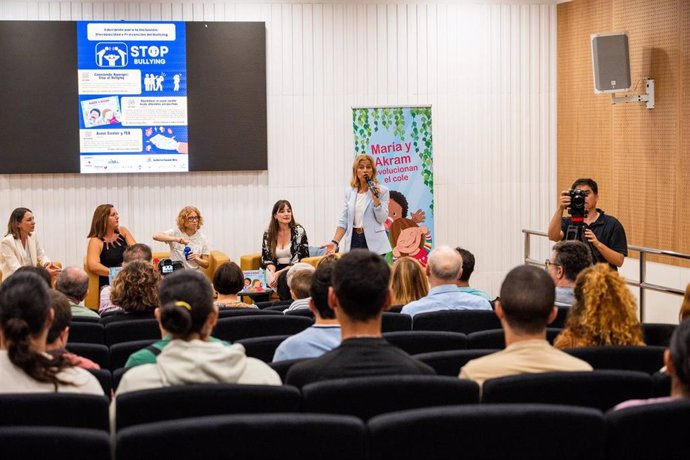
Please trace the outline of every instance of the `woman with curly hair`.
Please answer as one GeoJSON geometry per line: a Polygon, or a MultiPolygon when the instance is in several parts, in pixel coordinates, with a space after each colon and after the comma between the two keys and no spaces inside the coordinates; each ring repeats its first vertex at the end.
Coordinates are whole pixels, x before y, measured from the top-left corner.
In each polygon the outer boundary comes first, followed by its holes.
{"type": "Polygon", "coordinates": [[[420,262],[411,257],[401,257],[395,261],[392,267],[391,282],[391,287],[393,294],[393,305],[405,305],[426,296],[429,291],[429,283],[423,267],[420,262]]]}
{"type": "Polygon", "coordinates": [[[153,312],[158,306],[158,287],[161,277],[158,271],[151,263],[140,261],[133,261],[126,264],[113,280],[110,297],[112,304],[120,307],[122,311],[110,316],[102,318],[101,322],[105,323],[125,319],[136,319],[153,318],[153,312]]]}
{"type": "Polygon", "coordinates": [[[622,277],[605,263],[600,263],[583,270],[577,278],[574,290],[575,302],[569,311],[565,329],[559,334],[553,345],[558,348],[586,347],[608,345],[644,345],[641,326],[636,314],[636,306],[634,297],[627,287],[622,277]]]}
{"type": "Polygon", "coordinates": [[[204,223],[203,216],[197,207],[191,206],[185,206],[178,214],[176,221],[176,228],[172,228],[163,232],[159,232],[153,235],[153,240],[166,243],[170,246],[171,259],[182,262],[185,269],[199,270],[208,268],[210,264],[210,252],[205,234],[200,231],[204,223]]]}

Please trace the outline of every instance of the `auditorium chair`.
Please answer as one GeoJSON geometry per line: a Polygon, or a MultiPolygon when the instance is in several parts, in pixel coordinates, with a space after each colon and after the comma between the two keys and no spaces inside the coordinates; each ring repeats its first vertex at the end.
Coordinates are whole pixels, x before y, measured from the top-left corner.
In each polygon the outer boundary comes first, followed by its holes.
{"type": "Polygon", "coordinates": [[[235,384],[197,384],[195,385],[182,385],[125,393],[116,397],[116,425],[118,430],[131,426],[164,421],[214,415],[229,415],[234,414],[300,412],[301,396],[297,388],[290,386],[235,384]]]}
{"type": "Polygon", "coordinates": [[[560,404],[590,407],[605,411],[624,401],[631,399],[643,399],[652,397],[653,393],[651,376],[641,372],[617,370],[597,370],[593,371],[533,373],[516,375],[486,380],[482,387],[482,403],[529,403],[560,404]]]}
{"type": "Polygon", "coordinates": [[[218,459],[307,460],[314,459],[343,460],[366,459],[366,428],[361,420],[354,417],[324,414],[278,413],[277,414],[223,415],[156,423],[126,428],[118,432],[116,448],[118,460],[161,459],[218,459]]]}
{"type": "MultiPolygon", "coordinates": [[[[26,393],[24,394],[0,394],[0,426],[47,426],[77,428],[87,428],[107,431],[109,427],[108,422],[108,397],[89,394],[65,393],[26,393]]],[[[4,458],[4,446],[0,442],[0,457],[4,458]]]]}
{"type": "MultiPolygon", "coordinates": [[[[479,331],[468,334],[468,344],[467,348],[472,349],[505,349],[505,334],[503,329],[479,331]]],[[[562,329],[554,328],[546,328],[546,338],[549,343],[553,343],[554,339],[559,335],[562,329]]]]}
{"type": "Polygon", "coordinates": [[[83,322],[72,322],[69,329],[68,343],[80,343],[105,344],[105,332],[104,327],[101,323],[83,322]]]}
{"type": "Polygon", "coordinates": [[[220,308],[219,311],[219,318],[231,317],[240,316],[263,315],[282,315],[282,312],[278,311],[267,310],[263,310],[250,308],[220,308]]]}
{"type": "Polygon", "coordinates": [[[603,416],[599,411],[589,408],[533,404],[485,405],[474,405],[425,408],[382,415],[371,419],[368,423],[370,453],[369,458],[373,460],[444,460],[451,459],[494,460],[499,459],[560,460],[603,459],[605,447],[605,434],[603,416]]]}
{"type": "Polygon", "coordinates": [[[281,381],[285,382],[287,374],[290,368],[295,364],[312,358],[298,358],[296,359],[286,360],[274,362],[269,363],[269,366],[279,374],[281,381]]]}
{"type": "Polygon", "coordinates": [[[80,343],[71,342],[67,344],[67,351],[74,354],[88,359],[99,365],[102,369],[110,369],[110,353],[108,347],[100,344],[80,343]]]}
{"type": "Polygon", "coordinates": [[[415,358],[434,368],[437,374],[457,377],[461,369],[468,361],[499,351],[495,349],[471,349],[462,350],[455,350],[441,351],[418,354],[412,356],[415,358]]]}
{"type": "Polygon", "coordinates": [[[410,355],[440,351],[467,349],[467,337],[465,334],[445,331],[409,331],[399,331],[383,333],[383,337],[390,343],[403,350],[410,355]]]}
{"type": "Polygon", "coordinates": [[[110,368],[112,371],[124,367],[127,361],[132,354],[149,346],[159,340],[161,338],[155,339],[139,340],[115,343],[110,348],[110,368]]]}
{"type": "MultiPolygon", "coordinates": [[[[99,296],[100,294],[98,282],[98,276],[90,272],[87,267],[86,258],[84,260],[84,269],[87,273],[89,277],[89,284],[87,296],[84,301],[84,305],[91,309],[98,310],[99,304],[99,296]]],[[[216,269],[221,264],[231,260],[223,251],[213,250],[210,252],[209,259],[210,263],[208,268],[201,270],[211,281],[216,269]]],[[[162,259],[171,257],[169,252],[153,252],[153,263],[157,266],[158,262],[162,259]]]]}
{"type": "Polygon", "coordinates": [[[291,336],[289,335],[276,335],[272,336],[256,337],[243,339],[236,342],[244,346],[247,356],[255,358],[267,363],[271,363],[277,347],[285,340],[291,336]]]}
{"type": "Polygon", "coordinates": [[[569,354],[587,362],[595,369],[611,369],[628,370],[644,372],[652,374],[658,371],[664,366],[663,357],[665,348],[658,346],[600,346],[598,347],[586,347],[563,349],[569,354]]]}
{"type": "Polygon", "coordinates": [[[128,342],[140,340],[161,340],[161,332],[159,324],[156,319],[138,319],[136,320],[121,321],[109,323],[105,327],[105,345],[111,346],[117,343],[128,342]]]}
{"type": "Polygon", "coordinates": [[[431,375],[394,375],[390,376],[365,377],[327,380],[305,385],[302,389],[303,411],[307,412],[352,415],[367,420],[377,415],[392,412],[423,407],[474,404],[479,403],[479,386],[474,382],[451,377],[431,375]]]}
{"type": "Polygon", "coordinates": [[[487,310],[443,310],[418,314],[413,317],[413,330],[430,330],[458,332],[468,334],[478,331],[494,329],[501,329],[501,324],[495,312],[487,310]]]}
{"type": "Polygon", "coordinates": [[[608,446],[607,459],[612,460],[647,460],[651,459],[684,460],[688,458],[687,439],[687,428],[690,417],[690,401],[686,399],[681,399],[669,402],[642,405],[609,412],[605,415],[608,446]]]}
{"type": "Polygon", "coordinates": [[[382,332],[409,331],[412,329],[412,317],[406,314],[397,313],[389,312],[384,312],[382,316],[382,321],[381,328],[382,332]]]}
{"type": "Polygon", "coordinates": [[[279,315],[264,315],[260,316],[244,316],[223,318],[219,319],[213,331],[212,335],[217,338],[231,342],[252,337],[260,337],[280,335],[290,335],[298,333],[312,325],[313,321],[308,318],[295,316],[279,315]]]}
{"type": "Polygon", "coordinates": [[[87,369],[98,381],[102,388],[105,396],[109,399],[111,398],[114,387],[112,372],[108,369],[87,369]]]}
{"type": "Polygon", "coordinates": [[[37,427],[13,426],[13,427],[0,427],[0,441],[1,459],[6,460],[20,460],[49,458],[54,459],[85,460],[111,460],[110,434],[100,430],[43,426],[37,427]]]}
{"type": "Polygon", "coordinates": [[[678,326],[674,324],[652,323],[643,323],[642,326],[645,344],[647,345],[667,347],[669,346],[670,340],[673,333],[678,326]]]}
{"type": "Polygon", "coordinates": [[[659,397],[670,396],[671,390],[671,376],[666,372],[657,372],[652,375],[653,389],[654,397],[659,397]]]}

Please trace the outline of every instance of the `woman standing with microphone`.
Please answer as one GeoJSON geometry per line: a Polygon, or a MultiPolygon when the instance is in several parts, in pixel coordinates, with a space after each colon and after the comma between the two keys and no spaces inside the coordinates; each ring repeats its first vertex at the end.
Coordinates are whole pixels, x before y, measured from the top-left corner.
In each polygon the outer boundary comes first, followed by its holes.
{"type": "Polygon", "coordinates": [[[332,241],[325,245],[328,253],[334,253],[339,246],[342,252],[348,252],[352,249],[362,248],[383,255],[391,251],[391,247],[386,232],[384,224],[388,217],[389,195],[389,190],[377,182],[375,162],[371,156],[362,153],[356,157],[353,163],[350,186],[345,193],[345,199],[344,208],[332,241]]]}

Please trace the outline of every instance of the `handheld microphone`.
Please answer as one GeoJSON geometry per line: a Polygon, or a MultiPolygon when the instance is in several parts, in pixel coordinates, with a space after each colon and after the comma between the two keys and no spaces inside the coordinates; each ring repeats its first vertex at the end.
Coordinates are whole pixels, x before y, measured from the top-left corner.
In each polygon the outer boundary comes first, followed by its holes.
{"type": "Polygon", "coordinates": [[[377,189],[375,188],[375,184],[373,180],[367,175],[369,174],[364,174],[364,178],[367,183],[369,188],[376,198],[379,198],[379,193],[377,189]]]}

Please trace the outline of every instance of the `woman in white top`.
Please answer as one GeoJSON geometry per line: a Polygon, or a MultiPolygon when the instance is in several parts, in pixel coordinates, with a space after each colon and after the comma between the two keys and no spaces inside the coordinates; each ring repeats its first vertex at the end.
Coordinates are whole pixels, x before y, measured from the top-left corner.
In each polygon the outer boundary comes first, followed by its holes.
{"type": "Polygon", "coordinates": [[[170,248],[171,259],[179,261],[183,264],[186,269],[201,270],[209,267],[210,263],[210,253],[207,242],[206,236],[199,230],[203,225],[204,221],[199,209],[193,206],[186,206],[179,213],[177,217],[177,227],[153,235],[153,239],[160,242],[168,243],[170,248]]]}
{"type": "Polygon", "coordinates": [[[328,253],[334,253],[339,246],[342,252],[348,252],[352,249],[367,249],[378,254],[384,255],[391,251],[390,243],[386,233],[385,224],[387,218],[390,194],[387,188],[379,184],[376,174],[376,167],[374,159],[368,155],[362,154],[356,156],[352,166],[352,174],[350,185],[345,194],[344,207],[333,238],[330,243],[325,245],[328,253]]]}
{"type": "Polygon", "coordinates": [[[40,266],[46,268],[54,279],[62,270],[53,264],[46,255],[34,233],[35,221],[32,211],[23,207],[15,209],[10,215],[6,236],[0,242],[0,255],[2,259],[0,263],[3,279],[7,279],[11,275],[21,266],[40,266]]]}
{"type": "Polygon", "coordinates": [[[271,220],[267,229],[263,236],[261,266],[269,272],[269,286],[277,290],[281,300],[287,300],[291,298],[285,275],[290,267],[299,262],[304,258],[309,257],[308,241],[305,229],[295,221],[290,202],[286,200],[279,200],[274,204],[271,216],[271,220]]]}
{"type": "Polygon", "coordinates": [[[62,354],[51,355],[46,353],[47,336],[54,317],[54,312],[51,307],[49,289],[45,281],[35,273],[21,272],[10,277],[0,285],[0,326],[2,333],[0,352],[0,393],[57,392],[85,393],[103,395],[103,389],[93,375],[83,369],[72,367],[68,358],[62,354]]]}

